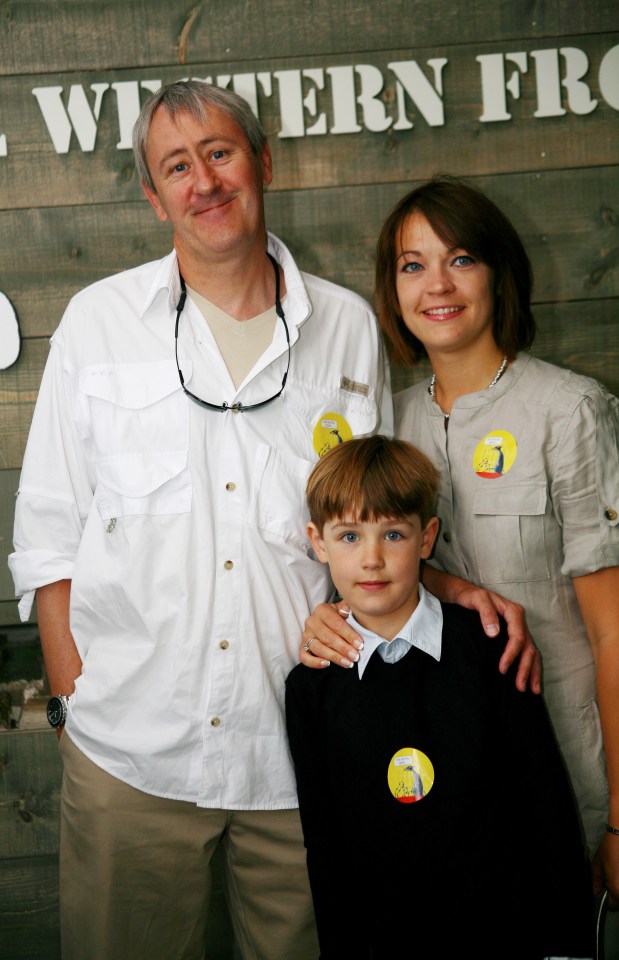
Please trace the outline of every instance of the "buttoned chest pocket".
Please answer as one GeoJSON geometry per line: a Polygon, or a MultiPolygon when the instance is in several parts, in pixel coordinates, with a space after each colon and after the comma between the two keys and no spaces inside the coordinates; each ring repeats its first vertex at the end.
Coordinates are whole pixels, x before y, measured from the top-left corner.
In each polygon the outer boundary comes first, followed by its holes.
{"type": "Polygon", "coordinates": [[[544,522],[547,500],[547,491],[543,483],[502,487],[498,489],[493,484],[502,484],[502,480],[486,480],[484,489],[477,490],[474,500],[474,526],[475,548],[480,580],[484,583],[502,583],[536,581],[548,579],[550,574],[547,560],[544,522]]]}
{"type": "Polygon", "coordinates": [[[79,389],[81,408],[77,415],[96,474],[95,501],[103,519],[143,514],[160,515],[188,512],[191,507],[191,480],[188,462],[189,425],[187,403],[180,387],[175,366],[166,361],[140,364],[100,365],[84,369],[80,374],[79,389]]]}
{"type": "Polygon", "coordinates": [[[285,458],[280,456],[275,448],[262,443],[258,448],[252,483],[252,497],[249,514],[251,524],[255,526],[269,539],[280,539],[292,542],[307,554],[309,548],[306,531],[306,526],[309,519],[305,495],[306,482],[315,463],[288,454],[285,458]]]}

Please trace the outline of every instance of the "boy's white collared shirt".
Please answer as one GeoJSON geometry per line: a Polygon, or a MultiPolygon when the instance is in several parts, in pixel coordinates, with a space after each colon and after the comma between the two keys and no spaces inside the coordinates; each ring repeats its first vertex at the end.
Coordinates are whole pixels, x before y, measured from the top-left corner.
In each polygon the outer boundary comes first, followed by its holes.
{"type": "Polygon", "coordinates": [[[382,644],[394,643],[399,638],[408,646],[394,661],[401,658],[413,645],[440,661],[441,652],[443,617],[440,602],[419,583],[419,603],[408,621],[391,642],[360,625],[351,613],[346,620],[360,635],[364,643],[357,662],[360,680],[371,657],[377,649],[384,660],[383,650],[379,650],[382,644]]]}

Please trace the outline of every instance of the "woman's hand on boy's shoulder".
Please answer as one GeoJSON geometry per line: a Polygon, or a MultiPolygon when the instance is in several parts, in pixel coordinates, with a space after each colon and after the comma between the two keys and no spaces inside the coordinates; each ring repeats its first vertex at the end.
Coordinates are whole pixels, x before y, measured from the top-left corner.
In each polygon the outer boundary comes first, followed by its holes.
{"type": "Polygon", "coordinates": [[[323,669],[333,663],[349,669],[358,659],[363,643],[360,637],[345,620],[350,611],[345,602],[331,604],[325,603],[319,605],[306,620],[300,647],[300,662],[313,669],[323,669]]]}
{"type": "Polygon", "coordinates": [[[508,600],[498,593],[469,584],[469,589],[461,591],[458,604],[477,611],[481,619],[484,630],[489,637],[498,635],[497,613],[505,620],[508,634],[508,641],[499,662],[500,673],[506,673],[512,663],[519,657],[516,681],[517,690],[525,691],[528,685],[533,693],[539,694],[541,690],[541,656],[527,627],[525,609],[519,604],[508,600]]]}

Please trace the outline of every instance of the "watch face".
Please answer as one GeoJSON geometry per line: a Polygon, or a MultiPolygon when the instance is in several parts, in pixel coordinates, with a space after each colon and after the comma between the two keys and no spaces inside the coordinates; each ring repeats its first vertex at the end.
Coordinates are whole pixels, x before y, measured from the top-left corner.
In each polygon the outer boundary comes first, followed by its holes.
{"type": "Polygon", "coordinates": [[[61,701],[59,697],[52,697],[49,701],[47,707],[47,715],[49,723],[54,727],[60,726],[64,722],[65,716],[65,710],[63,702],[61,701]]]}

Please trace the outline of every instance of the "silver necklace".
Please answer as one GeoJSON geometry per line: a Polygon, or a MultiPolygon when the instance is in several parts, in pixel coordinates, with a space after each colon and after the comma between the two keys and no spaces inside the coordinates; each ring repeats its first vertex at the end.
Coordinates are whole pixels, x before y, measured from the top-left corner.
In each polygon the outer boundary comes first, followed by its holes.
{"type": "MultiPolygon", "coordinates": [[[[492,388],[499,380],[502,376],[506,368],[508,361],[508,357],[504,356],[498,370],[486,389],[492,388]]],[[[433,372],[428,390],[430,397],[433,402],[436,402],[435,396],[436,374],[433,372]]],[[[450,414],[443,411],[442,410],[445,420],[449,420],[450,414]]]]}

